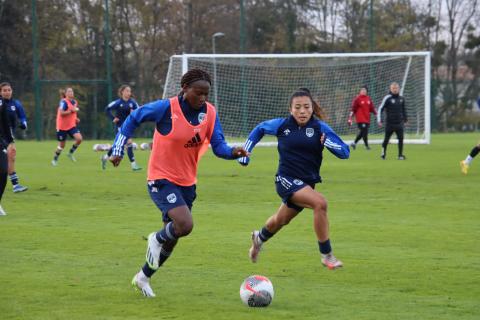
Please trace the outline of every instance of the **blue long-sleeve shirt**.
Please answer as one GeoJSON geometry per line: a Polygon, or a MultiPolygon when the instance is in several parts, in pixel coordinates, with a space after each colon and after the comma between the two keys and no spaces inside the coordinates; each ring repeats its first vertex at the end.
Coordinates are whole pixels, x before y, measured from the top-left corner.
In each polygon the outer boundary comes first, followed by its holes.
{"type": "MultiPolygon", "coordinates": [[[[166,135],[170,132],[172,127],[170,102],[168,98],[149,103],[133,111],[126,119],[116,137],[113,146],[113,156],[123,156],[124,145],[128,138],[132,137],[137,127],[144,122],[156,122],[156,129],[161,135],[166,135]]],[[[232,154],[233,148],[227,145],[219,119],[218,114],[215,120],[214,129],[210,141],[212,150],[217,157],[228,159],[235,159],[232,154]]],[[[203,119],[206,114],[206,103],[199,110],[192,108],[182,96],[179,96],[180,107],[186,119],[194,126],[198,125],[203,119]]]]}
{"type": "Polygon", "coordinates": [[[17,121],[18,119],[23,130],[27,128],[27,118],[23,107],[19,100],[13,99],[3,99],[3,102],[7,110],[8,118],[11,127],[13,131],[14,132],[17,126],[17,121]]]}
{"type": "Polygon", "coordinates": [[[117,127],[121,127],[126,119],[132,111],[137,109],[139,106],[135,100],[131,98],[126,101],[120,98],[114,101],[113,101],[105,108],[105,112],[108,118],[112,120],[116,117],[120,120],[116,124],[117,127]],[[114,112],[115,114],[111,113],[114,112]]]}
{"type": "MultiPolygon", "coordinates": [[[[325,147],[338,158],[345,159],[349,158],[350,151],[348,146],[342,140],[325,122],[312,118],[307,122],[305,126],[299,126],[293,117],[273,119],[263,122],[253,129],[245,143],[245,147],[246,151],[251,152],[255,146],[262,138],[266,134],[276,136],[278,141],[279,164],[277,174],[297,178],[302,180],[308,184],[313,184],[321,182],[320,169],[323,157],[322,152],[325,147]],[[325,134],[325,140],[323,144],[320,141],[322,134],[325,134]]],[[[245,163],[246,158],[240,158],[239,161],[245,163]]]]}

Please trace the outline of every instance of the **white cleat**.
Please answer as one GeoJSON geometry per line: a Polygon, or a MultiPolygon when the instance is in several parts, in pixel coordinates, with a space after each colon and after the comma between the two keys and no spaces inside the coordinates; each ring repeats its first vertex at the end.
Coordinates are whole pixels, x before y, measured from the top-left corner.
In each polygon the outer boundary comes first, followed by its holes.
{"type": "Polygon", "coordinates": [[[52,166],[57,166],[58,165],[58,161],[54,159],[51,161],[52,166]]]}
{"type": "Polygon", "coordinates": [[[263,243],[259,237],[259,231],[256,230],[252,232],[251,237],[252,241],[252,245],[249,251],[249,256],[252,262],[255,263],[257,262],[259,251],[260,253],[261,248],[263,243]]]}
{"type": "Polygon", "coordinates": [[[329,269],[331,270],[343,267],[343,263],[339,260],[331,253],[324,255],[322,253],[322,256],[321,263],[329,269]]]}
{"type": "Polygon", "coordinates": [[[2,206],[0,204],[0,216],[6,216],[7,214],[4,210],[2,206]]]}
{"type": "Polygon", "coordinates": [[[133,278],[131,283],[135,288],[136,290],[140,290],[145,297],[151,298],[156,297],[156,296],[151,287],[149,283],[149,278],[143,275],[142,271],[139,271],[133,278]]]}
{"type": "Polygon", "coordinates": [[[73,154],[69,152],[68,154],[67,152],[67,157],[73,162],[77,162],[77,161],[73,154]]]}
{"type": "Polygon", "coordinates": [[[146,256],[146,261],[150,268],[156,271],[159,267],[159,262],[160,254],[162,246],[158,241],[156,238],[156,232],[152,232],[148,237],[146,256]]]}
{"type": "Polygon", "coordinates": [[[132,162],[131,165],[131,167],[133,171],[138,171],[143,169],[137,165],[136,162],[132,162]]]}
{"type": "Polygon", "coordinates": [[[28,187],[20,185],[21,184],[16,184],[18,185],[13,186],[13,192],[16,193],[23,192],[29,189],[28,188],[28,187]]]}

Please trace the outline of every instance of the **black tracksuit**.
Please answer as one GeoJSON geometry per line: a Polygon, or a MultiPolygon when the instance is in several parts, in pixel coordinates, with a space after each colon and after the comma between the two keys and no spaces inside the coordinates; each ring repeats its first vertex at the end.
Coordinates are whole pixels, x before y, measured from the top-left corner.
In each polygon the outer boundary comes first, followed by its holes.
{"type": "Polygon", "coordinates": [[[404,125],[407,121],[407,116],[405,104],[405,99],[401,96],[397,94],[392,94],[391,92],[385,96],[378,110],[378,119],[381,119],[382,111],[386,110],[385,111],[385,137],[383,143],[382,142],[383,151],[382,155],[386,155],[386,149],[389,142],[391,136],[395,132],[398,140],[399,156],[403,156],[404,125]]]}

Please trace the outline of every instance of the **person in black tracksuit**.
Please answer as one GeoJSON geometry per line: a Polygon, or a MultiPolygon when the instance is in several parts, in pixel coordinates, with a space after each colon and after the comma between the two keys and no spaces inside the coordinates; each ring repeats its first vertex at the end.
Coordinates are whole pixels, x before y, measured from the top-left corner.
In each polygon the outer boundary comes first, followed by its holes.
{"type": "MultiPolygon", "coordinates": [[[[8,116],[8,112],[6,106],[3,102],[3,100],[0,96],[0,202],[2,197],[7,183],[8,173],[8,163],[7,148],[10,143],[14,142],[14,138],[12,133],[8,116]]],[[[0,216],[7,215],[3,209],[0,204],[0,216]]]]}
{"type": "Polygon", "coordinates": [[[385,111],[385,137],[382,146],[382,151],[381,158],[385,160],[386,158],[386,152],[389,141],[393,133],[396,133],[398,141],[398,160],[405,160],[406,158],[403,153],[404,126],[407,122],[407,116],[404,97],[399,95],[400,87],[398,83],[394,82],[390,85],[390,92],[384,98],[378,110],[378,115],[377,120],[380,127],[382,126],[382,111],[385,111]]]}

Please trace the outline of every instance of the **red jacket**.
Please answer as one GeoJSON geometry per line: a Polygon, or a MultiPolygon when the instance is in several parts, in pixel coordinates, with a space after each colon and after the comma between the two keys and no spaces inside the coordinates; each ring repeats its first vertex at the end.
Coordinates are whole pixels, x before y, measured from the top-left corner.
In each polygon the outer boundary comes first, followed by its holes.
{"type": "Polygon", "coordinates": [[[377,115],[377,113],[375,109],[372,101],[370,97],[366,95],[358,95],[352,102],[352,112],[355,117],[357,123],[365,123],[369,124],[370,122],[370,113],[377,115]]]}

